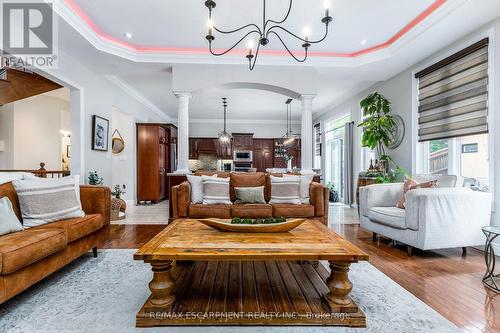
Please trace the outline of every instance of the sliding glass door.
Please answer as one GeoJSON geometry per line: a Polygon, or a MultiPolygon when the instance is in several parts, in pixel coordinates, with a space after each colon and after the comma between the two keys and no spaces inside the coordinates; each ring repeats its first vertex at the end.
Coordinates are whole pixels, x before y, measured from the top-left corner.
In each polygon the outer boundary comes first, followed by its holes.
{"type": "Polygon", "coordinates": [[[329,183],[333,184],[334,188],[338,193],[340,202],[344,202],[345,184],[344,176],[345,170],[345,158],[344,154],[345,136],[345,124],[350,122],[350,116],[346,116],[325,123],[325,142],[326,146],[325,153],[325,180],[327,184],[329,183]]]}

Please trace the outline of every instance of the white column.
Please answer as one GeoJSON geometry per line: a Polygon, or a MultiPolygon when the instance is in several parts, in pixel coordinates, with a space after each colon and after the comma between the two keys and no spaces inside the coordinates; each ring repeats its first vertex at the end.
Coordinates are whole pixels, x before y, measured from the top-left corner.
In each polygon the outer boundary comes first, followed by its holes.
{"type": "Polygon", "coordinates": [[[174,92],[174,93],[178,100],[178,105],[177,136],[177,150],[178,154],[177,169],[174,173],[183,174],[191,173],[189,170],[188,160],[189,156],[189,99],[191,98],[191,94],[188,92],[174,92]]]}
{"type": "Polygon", "coordinates": [[[312,169],[313,163],[313,138],[312,115],[312,102],[315,96],[316,95],[301,95],[300,99],[302,107],[301,122],[301,173],[305,174],[309,174],[313,173],[312,169]]]}

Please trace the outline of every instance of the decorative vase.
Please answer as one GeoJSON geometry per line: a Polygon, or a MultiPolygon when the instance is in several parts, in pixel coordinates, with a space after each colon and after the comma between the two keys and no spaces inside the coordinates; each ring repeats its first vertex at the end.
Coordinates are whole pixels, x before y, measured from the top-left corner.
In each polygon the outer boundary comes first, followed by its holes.
{"type": "Polygon", "coordinates": [[[292,172],[293,170],[292,165],[292,161],[291,159],[287,161],[287,172],[292,172]]]}

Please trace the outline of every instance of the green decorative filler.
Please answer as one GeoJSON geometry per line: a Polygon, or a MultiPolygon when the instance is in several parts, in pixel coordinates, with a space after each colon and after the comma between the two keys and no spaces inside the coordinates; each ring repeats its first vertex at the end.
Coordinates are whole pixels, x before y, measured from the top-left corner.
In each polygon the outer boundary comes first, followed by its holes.
{"type": "Polygon", "coordinates": [[[271,224],[282,223],[286,222],[286,218],[282,216],[277,218],[269,217],[264,219],[262,218],[253,219],[247,218],[241,219],[243,218],[237,217],[236,217],[231,220],[231,224],[271,224]]]}

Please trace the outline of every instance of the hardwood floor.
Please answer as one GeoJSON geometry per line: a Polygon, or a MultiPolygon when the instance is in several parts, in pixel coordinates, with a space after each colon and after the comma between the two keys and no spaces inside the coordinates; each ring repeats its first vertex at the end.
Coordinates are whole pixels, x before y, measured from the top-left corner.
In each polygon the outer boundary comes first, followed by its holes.
{"type": "MultiPolygon", "coordinates": [[[[389,239],[381,239],[379,244],[371,239],[373,234],[353,224],[333,224],[329,226],[369,254],[370,258],[370,263],[403,287],[455,324],[465,332],[500,332],[500,294],[496,294],[483,287],[481,279],[485,269],[483,252],[469,247],[467,257],[461,257],[462,249],[452,249],[436,251],[424,251],[414,250],[412,258],[406,255],[406,246],[402,244],[394,246],[389,239]]],[[[137,248],[141,246],[163,229],[166,225],[111,225],[109,237],[100,248],[137,248]]],[[[339,221],[343,213],[350,217],[348,223],[352,222],[352,212],[337,207],[335,213],[330,215],[339,216],[339,219],[330,218],[330,221],[339,221]]]]}

